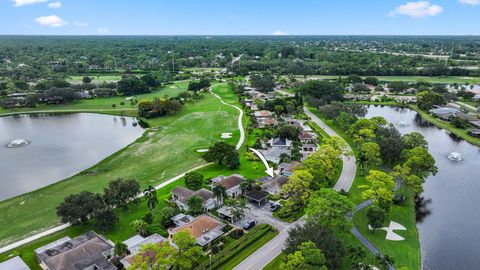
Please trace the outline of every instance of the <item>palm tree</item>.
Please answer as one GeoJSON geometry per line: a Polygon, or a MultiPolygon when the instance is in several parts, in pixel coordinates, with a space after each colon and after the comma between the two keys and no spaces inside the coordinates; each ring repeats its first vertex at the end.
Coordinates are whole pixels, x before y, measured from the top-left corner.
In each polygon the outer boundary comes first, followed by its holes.
{"type": "Polygon", "coordinates": [[[231,199],[233,200],[229,200],[225,203],[230,207],[233,220],[237,220],[241,219],[244,215],[245,208],[246,209],[250,209],[250,208],[246,206],[246,200],[244,199],[231,199]]]}
{"type": "Polygon", "coordinates": [[[246,180],[241,183],[240,182],[240,187],[242,191],[242,193],[246,193],[244,192],[249,191],[253,190],[253,188],[256,182],[254,179],[246,179],[246,180]]]}
{"type": "Polygon", "coordinates": [[[219,185],[215,185],[212,190],[213,193],[217,200],[215,202],[216,204],[219,200],[220,204],[219,202],[220,205],[223,204],[223,198],[227,196],[226,189],[224,186],[219,185]]]}
{"type": "Polygon", "coordinates": [[[144,192],[147,202],[147,206],[150,210],[152,212],[156,206],[157,206],[158,202],[156,191],[156,189],[150,185],[149,186],[148,188],[144,190],[144,192]]]}

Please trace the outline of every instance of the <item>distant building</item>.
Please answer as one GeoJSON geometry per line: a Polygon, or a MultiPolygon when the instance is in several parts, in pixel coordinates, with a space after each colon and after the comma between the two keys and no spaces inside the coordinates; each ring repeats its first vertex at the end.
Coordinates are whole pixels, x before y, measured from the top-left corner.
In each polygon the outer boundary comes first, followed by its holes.
{"type": "Polygon", "coordinates": [[[36,257],[39,261],[42,268],[48,270],[83,270],[87,269],[104,270],[115,270],[118,268],[109,261],[113,254],[114,244],[92,231],[90,231],[73,239],[65,237],[35,250],[36,257]]]}
{"type": "Polygon", "coordinates": [[[450,121],[452,117],[456,116],[461,113],[460,110],[456,109],[457,108],[443,107],[438,107],[440,108],[431,109],[430,112],[432,115],[444,121],[448,122],[450,121]]]}

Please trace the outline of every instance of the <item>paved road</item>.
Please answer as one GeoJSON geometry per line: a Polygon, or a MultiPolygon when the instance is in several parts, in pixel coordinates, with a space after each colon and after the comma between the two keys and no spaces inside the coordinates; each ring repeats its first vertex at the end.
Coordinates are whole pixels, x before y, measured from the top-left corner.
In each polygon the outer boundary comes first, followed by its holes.
{"type": "MultiPolygon", "coordinates": [[[[300,219],[288,226],[274,238],[251,255],[234,268],[234,270],[258,270],[264,267],[282,252],[290,229],[297,225],[302,225],[304,220],[300,219]]],[[[337,183],[334,188],[337,191],[343,190],[348,191],[352,185],[356,172],[356,164],[355,157],[343,157],[343,163],[342,172],[337,183]]],[[[304,108],[306,114],[319,126],[328,134],[331,136],[341,137],[336,132],[331,129],[316,116],[306,108],[304,108]]],[[[352,152],[352,151],[348,145],[348,151],[352,152]]]]}
{"type": "MultiPolygon", "coordinates": [[[[333,188],[338,191],[344,190],[345,191],[349,191],[352,185],[355,178],[356,172],[356,160],[354,155],[349,156],[342,156],[343,161],[343,165],[341,174],[337,182],[333,188]]],[[[305,107],[304,108],[304,112],[310,117],[312,121],[325,131],[328,135],[332,136],[336,136],[341,138],[338,134],[327,125],[319,118],[305,107]]],[[[354,153],[347,143],[347,152],[354,153]]]]}
{"type": "MultiPolygon", "coordinates": [[[[54,227],[44,231],[21,240],[0,248],[0,253],[2,253],[18,247],[43,237],[62,230],[72,225],[70,224],[61,224],[61,225],[54,227]]],[[[238,120],[238,126],[240,130],[240,137],[239,141],[237,145],[237,149],[239,149],[243,143],[245,139],[245,133],[242,120],[243,116],[243,110],[236,106],[226,103],[217,95],[212,92],[223,104],[236,108],[240,112],[238,120]]],[[[213,163],[208,163],[196,167],[189,170],[166,181],[156,186],[155,185],[155,189],[160,189],[170,184],[183,177],[186,173],[197,170],[212,164],[213,163]]],[[[55,113],[64,112],[78,112],[78,110],[57,110],[53,111],[40,111],[43,112],[57,112],[55,113]]],[[[27,112],[15,113],[13,114],[34,113],[39,113],[39,111],[31,111],[27,112]]],[[[113,111],[113,108],[108,110],[90,110],[95,112],[104,111],[113,111]]],[[[141,197],[144,195],[143,193],[138,196],[141,197]]],[[[85,112],[89,110],[81,110],[85,112]]]]}

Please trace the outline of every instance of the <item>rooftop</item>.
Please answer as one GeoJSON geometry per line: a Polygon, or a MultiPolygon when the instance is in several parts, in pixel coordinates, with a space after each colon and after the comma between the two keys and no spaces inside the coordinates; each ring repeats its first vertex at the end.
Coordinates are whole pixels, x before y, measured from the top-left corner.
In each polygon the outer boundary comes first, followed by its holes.
{"type": "Polygon", "coordinates": [[[257,190],[253,190],[245,194],[245,197],[251,200],[258,201],[264,200],[268,195],[268,193],[263,191],[257,190]]]}
{"type": "Polygon", "coordinates": [[[203,246],[207,244],[224,233],[220,230],[225,226],[225,224],[213,217],[206,215],[201,215],[189,223],[183,225],[172,230],[173,233],[186,230],[196,239],[197,244],[203,246]]]}
{"type": "Polygon", "coordinates": [[[214,184],[216,185],[220,185],[228,189],[232,188],[238,185],[242,182],[244,181],[244,180],[243,176],[236,174],[234,174],[219,181],[214,184]]]}
{"type": "MultiPolygon", "coordinates": [[[[93,265],[103,265],[98,269],[109,270],[113,270],[118,269],[108,261],[104,253],[112,249],[113,245],[108,242],[92,231],[86,233],[71,240],[62,243],[53,247],[50,247],[40,253],[37,253],[37,257],[48,266],[49,270],[82,270],[93,265]]],[[[41,248],[36,250],[43,250],[41,248]]]]}

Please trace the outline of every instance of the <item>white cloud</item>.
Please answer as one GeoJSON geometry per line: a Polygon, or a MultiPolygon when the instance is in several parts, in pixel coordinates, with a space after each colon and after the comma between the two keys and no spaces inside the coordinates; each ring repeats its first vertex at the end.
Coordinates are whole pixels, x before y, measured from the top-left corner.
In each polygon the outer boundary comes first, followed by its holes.
{"type": "Polygon", "coordinates": [[[98,34],[107,34],[109,31],[109,29],[105,28],[98,28],[97,31],[98,34]]]}
{"type": "Polygon", "coordinates": [[[58,1],[56,2],[54,2],[48,3],[48,7],[52,9],[57,9],[62,7],[62,3],[58,1]]]}
{"type": "Polygon", "coordinates": [[[480,5],[480,0],[459,0],[460,3],[467,5],[471,5],[475,6],[476,5],[480,5]]]}
{"type": "Polygon", "coordinates": [[[61,27],[69,23],[56,15],[51,15],[49,16],[42,16],[35,19],[35,23],[36,22],[41,25],[45,26],[54,27],[61,27]]]}
{"type": "Polygon", "coordinates": [[[409,16],[415,18],[420,18],[430,16],[435,16],[443,12],[443,7],[431,3],[427,1],[420,1],[416,2],[409,2],[403,5],[398,6],[388,14],[393,17],[398,15],[402,15],[409,16]]]}
{"type": "Polygon", "coordinates": [[[277,30],[273,32],[272,31],[271,35],[279,35],[277,36],[284,35],[289,35],[288,33],[280,30],[277,30]]]}
{"type": "Polygon", "coordinates": [[[23,6],[32,5],[34,4],[47,2],[49,0],[11,0],[14,4],[15,7],[19,7],[23,6]]]}
{"type": "Polygon", "coordinates": [[[78,27],[85,27],[89,25],[87,24],[89,23],[85,22],[74,21],[73,24],[78,27]]]}

